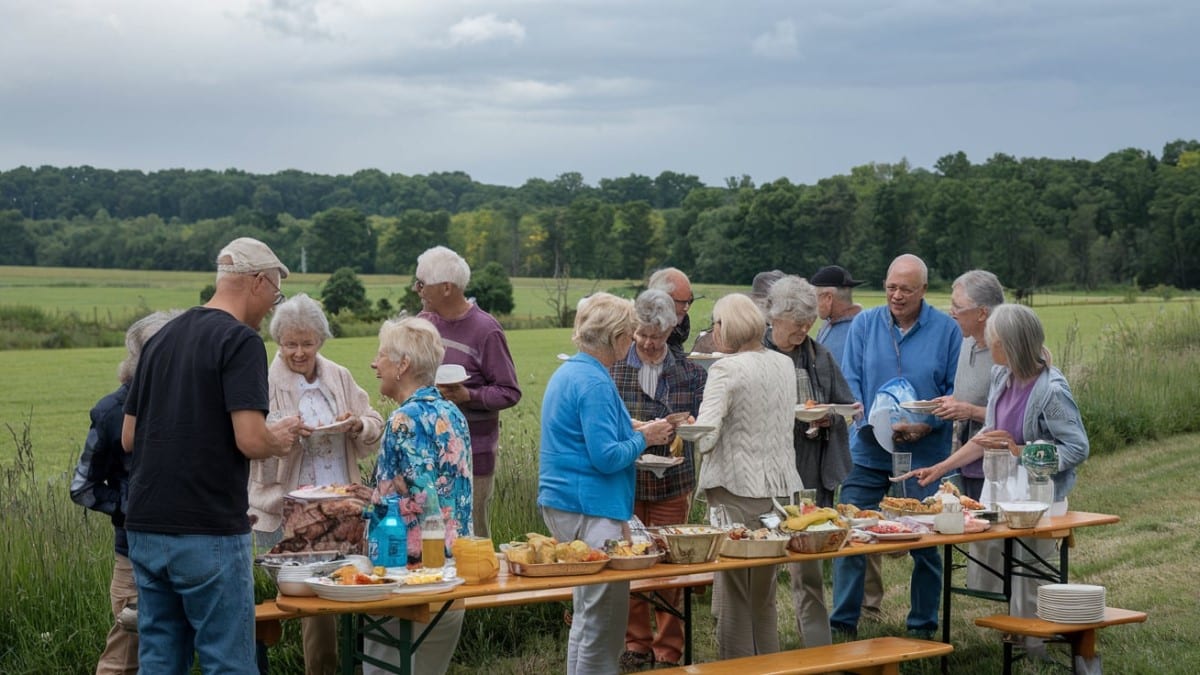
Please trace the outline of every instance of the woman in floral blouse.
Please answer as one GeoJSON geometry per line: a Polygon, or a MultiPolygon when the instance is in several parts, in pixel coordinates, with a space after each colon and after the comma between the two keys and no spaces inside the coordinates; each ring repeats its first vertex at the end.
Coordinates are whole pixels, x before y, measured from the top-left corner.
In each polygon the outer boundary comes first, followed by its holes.
{"type": "MultiPolygon", "coordinates": [[[[376,474],[378,498],[398,494],[408,530],[410,550],[420,550],[420,519],[427,487],[435,488],[445,525],[447,557],[452,543],[457,537],[469,535],[472,527],[471,448],[467,423],[457,406],[443,398],[434,384],[435,373],[445,353],[441,338],[432,324],[422,318],[406,317],[385,322],[380,331],[380,349],[371,365],[380,381],[380,393],[400,403],[386,422],[376,474]]],[[[425,639],[419,652],[413,659],[413,673],[445,673],[461,632],[463,611],[448,611],[425,639]]],[[[368,638],[364,645],[365,654],[390,662],[398,660],[398,651],[368,638]]],[[[380,672],[373,666],[364,663],[364,675],[380,672]]],[[[387,628],[395,635],[398,630],[398,622],[390,621],[387,628]]],[[[413,634],[418,635],[426,629],[423,625],[413,624],[413,634]]]]}

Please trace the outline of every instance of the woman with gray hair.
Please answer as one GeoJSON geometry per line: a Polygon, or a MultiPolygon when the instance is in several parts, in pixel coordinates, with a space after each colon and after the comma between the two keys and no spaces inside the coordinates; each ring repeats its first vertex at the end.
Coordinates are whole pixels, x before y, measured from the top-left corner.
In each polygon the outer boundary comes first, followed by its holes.
{"type": "MultiPolygon", "coordinates": [[[[279,348],[269,368],[268,380],[270,409],[273,417],[300,416],[307,430],[339,424],[326,432],[299,437],[300,451],[251,462],[248,490],[256,547],[272,547],[281,540],[284,496],[302,485],[362,484],[358,460],[373,456],[383,430],[383,418],[372,408],[368,394],[355,382],[349,370],[318,353],[331,334],[325,313],[317,302],[301,292],[276,307],[268,330],[279,348]]],[[[336,620],[331,615],[301,619],[306,668],[309,673],[335,673],[337,668],[336,620]]]]}
{"type": "MultiPolygon", "coordinates": [[[[988,384],[993,364],[985,333],[987,321],[994,308],[1005,302],[1003,287],[994,273],[977,269],[962,274],[953,282],[949,315],[957,322],[963,335],[954,384],[954,394],[933,399],[940,404],[931,413],[940,418],[954,421],[954,432],[951,451],[956,450],[979,431],[983,423],[986,410],[988,384]]],[[[984,482],[981,458],[961,468],[963,493],[978,501],[984,482]]]]}
{"type": "Polygon", "coordinates": [[[125,452],[120,441],[124,418],[123,407],[144,346],[166,323],[180,314],[178,310],[153,312],[130,325],[125,334],[126,356],[117,368],[119,387],[99,400],[90,412],[91,426],[70,487],[70,494],[73,501],[90,509],[109,515],[114,529],[114,563],[109,592],[114,622],[109,631],[95,671],[99,675],[138,673],[138,632],[124,629],[123,623],[135,623],[134,619],[123,619],[120,614],[128,608],[132,612],[137,605],[137,592],[124,523],[123,498],[128,489],[131,455],[125,452]]]}
{"type": "MultiPolygon", "coordinates": [[[[713,334],[718,349],[728,355],[711,364],[697,423],[715,428],[699,440],[699,451],[707,455],[700,469],[699,484],[710,508],[724,509],[731,522],[754,523],[759,515],[773,510],[772,498],[786,500],[803,485],[796,468],[793,433],[796,387],[790,359],[763,346],[767,323],[761,310],[748,296],[738,293],[721,297],[713,307],[713,334]]],[[[776,568],[772,566],[715,573],[712,604],[717,628],[718,655],[721,660],[779,651],[776,601],[776,568]]]]}
{"type": "MultiPolygon", "coordinates": [[[[679,356],[667,344],[677,321],[674,301],[666,291],[652,289],[641,293],[635,301],[636,327],[631,348],[608,369],[627,410],[634,420],[652,420],[675,415],[692,420],[698,414],[706,378],[705,369],[679,356]]],[[[667,457],[682,457],[682,463],[665,470],[661,476],[648,471],[638,471],[634,496],[634,513],[646,526],[679,524],[687,522],[695,479],[692,444],[676,436],[672,443],[648,446],[644,453],[667,457]]],[[[678,664],[683,654],[684,626],[678,617],[670,612],[651,608],[649,602],[630,595],[628,624],[625,635],[625,651],[621,657],[621,669],[628,671],[655,665],[665,667],[678,664]],[[652,628],[650,619],[652,612],[657,624],[657,636],[652,628]]],[[[680,607],[681,590],[664,591],[664,600],[674,607],[680,607]]]]}
{"type": "MultiPolygon", "coordinates": [[[[855,403],[852,392],[831,352],[808,335],[818,316],[818,297],[816,288],[798,276],[785,276],[772,284],[766,298],[767,313],[770,329],[765,339],[767,347],[788,357],[794,369],[798,401],[802,403],[810,399],[818,403],[855,403]]],[[[816,506],[834,507],[834,492],[851,468],[848,431],[843,416],[832,414],[810,424],[795,420],[793,433],[796,467],[805,488],[816,489],[816,506]]],[[[807,647],[831,644],[832,638],[824,592],[822,564],[816,561],[789,564],[793,600],[795,604],[798,629],[807,647]]]]}
{"type": "MultiPolygon", "coordinates": [[[[634,303],[607,293],[597,293],[579,303],[572,338],[579,351],[557,368],[547,384],[541,414],[538,504],[551,535],[563,542],[579,539],[594,548],[602,548],[607,539],[628,539],[627,522],[633,514],[636,460],[647,448],[668,444],[674,425],[662,419],[635,424],[627,410],[608,370],[629,353],[637,326],[634,303]]],[[[628,610],[629,581],[606,584],[579,586],[573,590],[573,614],[567,649],[567,675],[617,674],[628,610]]]]}
{"type": "MultiPolygon", "coordinates": [[[[923,486],[938,480],[950,470],[980,458],[986,449],[1006,449],[1016,458],[1020,458],[1023,444],[1039,441],[1055,444],[1058,456],[1058,470],[1052,475],[1053,495],[1049,515],[1055,516],[1067,513],[1067,498],[1076,481],[1076,468],[1089,457],[1090,445],[1083,421],[1065,376],[1049,363],[1044,344],[1044,328],[1031,308],[1015,304],[1002,304],[994,308],[986,326],[985,335],[995,366],[992,370],[983,429],[945,460],[914,472],[923,486]]],[[[1033,617],[1036,611],[1037,587],[1051,576],[1029,573],[1014,578],[1009,612],[1015,616],[1033,617]]],[[[1022,545],[1014,548],[1017,559],[1027,568],[1042,569],[1042,561],[1053,560],[1057,539],[1021,538],[1022,545]]],[[[1026,652],[1044,653],[1043,641],[1026,638],[1026,652]]]]}
{"type": "MultiPolygon", "coordinates": [[[[434,383],[436,371],[444,356],[443,340],[432,323],[416,316],[386,321],[379,331],[379,349],[371,365],[380,381],[379,393],[400,403],[391,414],[383,435],[376,475],[376,497],[398,495],[408,530],[410,555],[421,548],[418,519],[432,490],[435,494],[445,527],[445,557],[450,558],[450,548],[457,537],[470,535],[472,528],[472,456],[467,420],[457,406],[443,397],[434,383]]],[[[413,635],[424,635],[420,651],[413,655],[410,671],[418,675],[441,674],[447,670],[460,636],[464,611],[460,609],[447,611],[432,627],[420,622],[413,626],[413,635]]],[[[367,636],[364,640],[364,654],[377,660],[395,664],[399,656],[397,648],[367,636]]],[[[392,618],[381,626],[398,640],[400,623],[392,618]]],[[[385,672],[370,662],[363,665],[363,675],[385,672]]]]}

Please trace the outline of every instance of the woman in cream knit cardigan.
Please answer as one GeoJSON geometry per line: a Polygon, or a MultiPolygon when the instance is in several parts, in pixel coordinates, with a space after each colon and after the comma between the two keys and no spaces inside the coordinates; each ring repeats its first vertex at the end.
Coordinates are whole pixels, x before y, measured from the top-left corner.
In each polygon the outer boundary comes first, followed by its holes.
{"type": "MultiPolygon", "coordinates": [[[[759,515],[772,510],[772,497],[785,500],[803,485],[796,469],[793,442],[794,409],[797,395],[793,364],[787,356],[764,349],[765,317],[749,297],[737,293],[720,298],[713,309],[713,334],[719,350],[730,355],[711,365],[696,424],[716,427],[698,445],[704,455],[697,488],[704,490],[709,507],[724,506],[731,521],[753,527],[759,515]]],[[[715,574],[712,606],[717,625],[718,653],[720,660],[779,651],[774,565],[715,574]]]]}
{"type": "MultiPolygon", "coordinates": [[[[358,484],[362,482],[358,460],[375,455],[383,430],[382,416],[370,406],[369,396],[354,380],[348,369],[318,354],[331,332],[321,306],[305,294],[298,294],[277,307],[269,327],[272,338],[280,347],[269,369],[269,400],[272,413],[299,414],[308,429],[341,421],[347,422],[339,432],[309,436],[299,441],[304,447],[287,455],[252,461],[249,488],[250,514],[255,517],[254,530],[256,548],[273,546],[281,537],[281,519],[284,496],[302,484],[358,484]]],[[[307,673],[335,673],[338,665],[335,619],[330,615],[302,619],[302,635],[307,673]]]]}

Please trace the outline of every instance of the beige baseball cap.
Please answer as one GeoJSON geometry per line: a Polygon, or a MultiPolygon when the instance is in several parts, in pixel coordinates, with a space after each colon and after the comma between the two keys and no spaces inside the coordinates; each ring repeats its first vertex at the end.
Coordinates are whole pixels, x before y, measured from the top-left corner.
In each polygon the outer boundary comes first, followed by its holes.
{"type": "Polygon", "coordinates": [[[251,237],[243,237],[234,240],[225,246],[217,256],[217,269],[221,272],[244,274],[250,274],[278,269],[281,280],[289,275],[289,270],[265,243],[251,237]]]}

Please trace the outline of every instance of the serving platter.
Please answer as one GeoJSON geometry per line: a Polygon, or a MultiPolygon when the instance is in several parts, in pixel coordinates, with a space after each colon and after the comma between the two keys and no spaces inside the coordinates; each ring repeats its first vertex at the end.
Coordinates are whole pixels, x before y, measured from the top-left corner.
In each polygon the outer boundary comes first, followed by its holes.
{"type": "Polygon", "coordinates": [[[624,556],[610,556],[607,567],[616,570],[635,570],[648,568],[658,563],[664,554],[660,552],[655,552],[642,555],[624,556]]]}
{"type": "Polygon", "coordinates": [[[533,577],[564,576],[594,574],[599,572],[611,561],[607,559],[589,562],[561,563],[519,563],[506,559],[511,573],[515,575],[533,577]]]}
{"type": "Polygon", "coordinates": [[[348,585],[338,584],[328,577],[314,577],[306,580],[310,588],[321,598],[330,600],[348,602],[362,602],[386,599],[403,583],[400,579],[385,577],[383,583],[374,584],[348,585]]]}
{"type": "Polygon", "coordinates": [[[920,532],[879,533],[873,532],[869,530],[864,530],[880,541],[895,541],[916,540],[921,538],[924,533],[920,532]]]}
{"type": "Polygon", "coordinates": [[[450,590],[464,583],[465,579],[462,577],[452,577],[438,582],[419,584],[410,584],[404,583],[393,589],[392,594],[399,595],[435,594],[450,590]]]}

